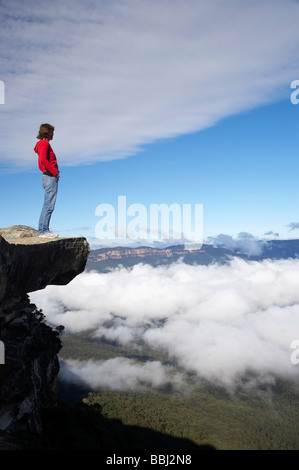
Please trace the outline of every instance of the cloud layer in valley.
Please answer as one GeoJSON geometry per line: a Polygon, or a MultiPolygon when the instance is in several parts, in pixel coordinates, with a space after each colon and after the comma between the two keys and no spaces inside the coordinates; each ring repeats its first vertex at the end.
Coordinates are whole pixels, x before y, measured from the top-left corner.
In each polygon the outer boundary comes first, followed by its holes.
{"type": "MultiPolygon", "coordinates": [[[[276,376],[294,379],[298,378],[298,368],[290,359],[292,352],[291,343],[299,338],[299,260],[285,260],[250,262],[235,258],[228,265],[193,266],[178,262],[168,266],[152,267],[148,265],[139,264],[130,269],[120,268],[104,274],[96,272],[83,273],[66,286],[48,286],[45,290],[31,293],[31,300],[44,311],[48,322],[54,325],[64,325],[67,332],[88,332],[92,337],[108,339],[140,351],[143,344],[155,350],[160,349],[184,371],[190,371],[200,378],[232,388],[241,383],[249,371],[261,381],[270,380],[276,376]]],[[[132,383],[156,383],[154,376],[158,370],[159,386],[169,379],[169,371],[159,362],[151,365],[148,361],[137,366],[125,358],[120,371],[119,362],[110,360],[107,366],[104,362],[89,364],[77,360],[70,365],[72,373],[76,372],[93,386],[97,383],[112,388],[111,371],[115,365],[115,388],[119,388],[124,376],[123,371],[127,369],[132,383]]],[[[177,376],[174,383],[179,384],[177,376]]]]}
{"type": "Polygon", "coordinates": [[[172,367],[163,365],[160,361],[149,361],[145,363],[138,363],[131,359],[121,357],[117,357],[106,360],[98,361],[89,360],[85,361],[77,360],[69,360],[61,362],[61,375],[65,381],[81,384],[88,384],[94,391],[101,387],[121,391],[141,391],[148,387],[157,389],[162,388],[168,385],[175,389],[184,389],[184,384],[182,374],[175,372],[172,367]]]}
{"type": "Polygon", "coordinates": [[[55,145],[62,165],[74,165],[121,158],[137,153],[148,143],[205,129],[226,117],[285,97],[285,86],[297,76],[299,68],[295,59],[299,45],[298,31],[299,15],[299,3],[292,0],[266,0],[262,2],[237,0],[199,2],[195,0],[135,0],[103,2],[88,0],[41,2],[42,8],[36,8],[36,2],[17,0],[13,2],[1,2],[1,79],[5,84],[6,100],[0,117],[1,135],[1,159],[3,164],[26,168],[35,166],[35,161],[29,150],[41,121],[51,122],[56,126],[55,145]],[[18,139],[13,139],[18,128],[18,139]]]}

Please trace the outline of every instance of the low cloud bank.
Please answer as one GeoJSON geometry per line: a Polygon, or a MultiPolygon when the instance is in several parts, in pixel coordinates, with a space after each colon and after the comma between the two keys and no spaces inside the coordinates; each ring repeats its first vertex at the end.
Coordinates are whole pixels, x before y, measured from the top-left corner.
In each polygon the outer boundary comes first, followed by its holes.
{"type": "MultiPolygon", "coordinates": [[[[299,260],[267,260],[260,262],[247,262],[235,257],[228,265],[193,266],[178,262],[171,265],[154,268],[148,265],[139,264],[130,269],[120,268],[104,274],[96,272],[83,273],[66,286],[49,286],[45,289],[31,294],[31,300],[43,310],[49,323],[56,325],[64,325],[67,331],[76,333],[90,330],[93,337],[104,338],[140,350],[143,344],[155,350],[161,349],[184,370],[193,372],[200,378],[232,388],[241,383],[249,372],[260,381],[269,381],[275,376],[293,379],[298,379],[298,367],[291,362],[291,342],[299,338],[299,260]]],[[[121,358],[100,362],[70,362],[69,366],[93,386],[113,387],[109,381],[118,378],[117,387],[125,388],[131,383],[135,387],[145,382],[152,386],[168,382],[168,371],[160,362],[137,364],[121,358]]]]}
{"type": "Polygon", "coordinates": [[[141,391],[147,387],[158,389],[170,386],[174,389],[181,389],[183,386],[183,380],[181,374],[173,372],[173,367],[163,365],[158,361],[153,361],[142,364],[126,358],[119,357],[101,361],[87,360],[89,361],[72,360],[62,361],[61,366],[61,375],[63,380],[76,383],[85,383],[94,390],[96,390],[101,387],[119,391],[141,391]]]}

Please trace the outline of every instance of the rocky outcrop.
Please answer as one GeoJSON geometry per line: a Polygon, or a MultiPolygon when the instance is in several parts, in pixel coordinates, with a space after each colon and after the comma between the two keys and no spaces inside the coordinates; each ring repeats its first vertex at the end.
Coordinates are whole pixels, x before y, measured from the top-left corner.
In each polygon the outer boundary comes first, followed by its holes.
{"type": "Polygon", "coordinates": [[[0,271],[0,303],[8,299],[44,288],[48,285],[64,285],[71,281],[75,276],[84,270],[85,265],[89,252],[89,245],[84,237],[49,239],[41,239],[29,227],[27,233],[22,225],[20,231],[17,227],[14,232],[10,226],[9,229],[0,229],[0,271]]]}
{"type": "Polygon", "coordinates": [[[0,230],[0,340],[4,346],[4,361],[0,362],[0,449],[3,441],[1,433],[25,430],[41,432],[42,426],[41,413],[44,408],[53,407],[56,402],[56,383],[59,367],[57,355],[61,347],[59,329],[53,330],[46,322],[44,315],[35,305],[30,303],[28,293],[41,289],[49,285],[63,285],[68,283],[76,276],[84,270],[89,252],[89,245],[84,237],[60,238],[52,240],[40,239],[34,229],[24,226],[13,226],[0,230]]]}

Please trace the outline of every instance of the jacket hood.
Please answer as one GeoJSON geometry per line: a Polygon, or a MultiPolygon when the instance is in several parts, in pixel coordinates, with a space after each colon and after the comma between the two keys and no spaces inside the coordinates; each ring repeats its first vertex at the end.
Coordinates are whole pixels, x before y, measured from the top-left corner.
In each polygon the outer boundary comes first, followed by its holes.
{"type": "Polygon", "coordinates": [[[36,144],[34,148],[34,150],[37,154],[38,153],[40,146],[44,145],[44,143],[47,143],[48,145],[48,141],[44,140],[39,140],[36,144]]]}

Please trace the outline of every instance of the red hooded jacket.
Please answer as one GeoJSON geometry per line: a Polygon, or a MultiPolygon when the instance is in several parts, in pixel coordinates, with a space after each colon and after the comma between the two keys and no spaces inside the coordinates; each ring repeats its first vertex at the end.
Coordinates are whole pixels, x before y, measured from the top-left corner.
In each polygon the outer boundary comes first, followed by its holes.
{"type": "Polygon", "coordinates": [[[34,150],[38,155],[38,164],[39,168],[43,173],[47,171],[51,173],[55,177],[59,172],[57,161],[55,154],[51,146],[47,140],[39,140],[35,146],[34,150]]]}

